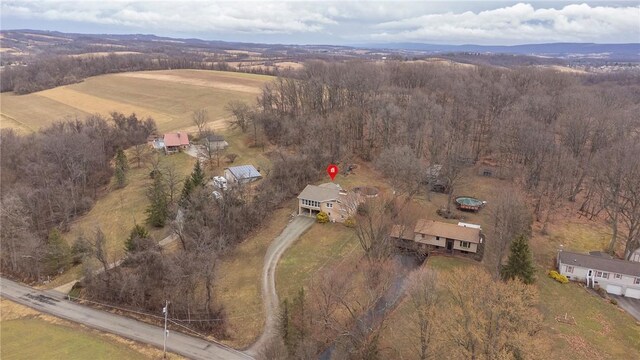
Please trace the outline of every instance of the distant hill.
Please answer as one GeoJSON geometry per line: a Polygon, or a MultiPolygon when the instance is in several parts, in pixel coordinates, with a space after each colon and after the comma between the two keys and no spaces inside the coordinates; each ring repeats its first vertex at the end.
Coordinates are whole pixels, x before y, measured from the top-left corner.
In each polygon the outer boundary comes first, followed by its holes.
{"type": "Polygon", "coordinates": [[[640,43],[614,44],[579,43],[554,43],[532,44],[505,46],[497,46],[475,45],[471,44],[463,45],[446,45],[415,43],[387,43],[385,44],[369,44],[359,45],[357,47],[381,49],[414,51],[432,53],[436,54],[441,53],[481,53],[531,55],[553,57],[566,59],[587,58],[596,58],[614,60],[640,62],[640,43]]]}

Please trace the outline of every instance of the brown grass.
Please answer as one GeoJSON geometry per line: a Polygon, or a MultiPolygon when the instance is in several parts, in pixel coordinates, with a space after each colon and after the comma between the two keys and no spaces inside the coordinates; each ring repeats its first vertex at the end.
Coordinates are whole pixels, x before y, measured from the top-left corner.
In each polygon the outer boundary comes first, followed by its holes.
{"type": "Polygon", "coordinates": [[[263,328],[265,319],[264,310],[261,294],[261,274],[266,251],[272,240],[276,238],[288,223],[294,205],[293,200],[281,208],[274,211],[264,226],[250,234],[247,239],[222,260],[217,269],[218,273],[217,277],[215,294],[223,306],[228,318],[228,330],[230,338],[224,342],[234,347],[243,348],[253,343],[261,333],[263,328]]]}
{"type": "MultiPolygon", "coordinates": [[[[71,245],[78,236],[92,237],[97,227],[101,228],[107,239],[106,247],[110,262],[114,262],[124,256],[124,242],[134,224],[145,224],[146,220],[145,210],[148,205],[148,200],[146,196],[146,189],[151,180],[149,176],[150,168],[146,165],[136,169],[135,164],[130,164],[131,168],[127,176],[128,185],[121,189],[112,189],[98,200],[92,209],[86,214],[77,219],[71,226],[71,230],[63,235],[71,245]]],[[[171,155],[160,155],[161,166],[174,166],[183,179],[192,171],[196,159],[183,153],[171,155]]],[[[82,271],[81,266],[76,266],[63,275],[58,277],[45,287],[52,288],[62,285],[79,278],[82,271]]],[[[148,227],[152,236],[159,241],[169,234],[168,225],[164,228],[152,228],[148,227]]]]}
{"type": "Polygon", "coordinates": [[[225,107],[232,100],[240,100],[253,104],[262,85],[274,78],[268,76],[228,72],[196,70],[169,70],[105,75],[89,78],[80,83],[51,89],[36,93],[18,96],[11,93],[0,93],[2,120],[2,126],[19,128],[23,131],[31,131],[65,118],[83,117],[95,113],[106,115],[115,110],[126,114],[135,113],[139,118],[154,117],[160,133],[194,127],[190,116],[195,109],[206,109],[209,114],[211,125],[216,131],[226,128],[226,121],[230,116],[225,107]]]}
{"type": "Polygon", "coordinates": [[[115,75],[119,76],[144,79],[157,80],[182,84],[200,86],[214,88],[224,90],[250,93],[253,94],[259,94],[261,91],[260,87],[249,85],[245,85],[238,83],[219,81],[215,81],[198,78],[183,76],[158,73],[127,73],[115,75]]]}

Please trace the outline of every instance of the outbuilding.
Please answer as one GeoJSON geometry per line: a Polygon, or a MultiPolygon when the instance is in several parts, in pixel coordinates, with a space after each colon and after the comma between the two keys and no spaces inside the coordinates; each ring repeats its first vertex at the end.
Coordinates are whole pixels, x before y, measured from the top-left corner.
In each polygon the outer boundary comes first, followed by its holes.
{"type": "Polygon", "coordinates": [[[262,176],[258,170],[252,165],[242,165],[238,166],[230,167],[224,169],[224,176],[230,184],[242,184],[252,182],[258,180],[262,178],[262,176]]]}

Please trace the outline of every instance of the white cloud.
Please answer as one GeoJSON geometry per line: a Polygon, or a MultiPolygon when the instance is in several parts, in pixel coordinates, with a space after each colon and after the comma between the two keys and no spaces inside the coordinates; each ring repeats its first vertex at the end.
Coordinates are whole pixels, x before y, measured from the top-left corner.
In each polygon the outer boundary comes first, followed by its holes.
{"type": "Polygon", "coordinates": [[[443,38],[450,42],[482,43],[509,42],[545,42],[549,41],[614,42],[626,41],[635,42],[640,41],[640,6],[632,7],[592,7],[586,4],[564,6],[560,9],[548,8],[536,9],[530,4],[519,3],[512,6],[477,12],[430,14],[381,23],[373,26],[376,30],[370,37],[382,41],[410,41],[421,42],[438,41],[443,38]]]}
{"type": "Polygon", "coordinates": [[[31,2],[4,0],[0,3],[3,20],[11,19],[12,24],[21,21],[29,25],[41,20],[79,24],[89,33],[93,24],[116,30],[129,29],[151,33],[202,34],[210,38],[226,39],[222,34],[238,34],[249,41],[256,35],[268,35],[278,40],[315,38],[325,42],[394,42],[403,41],[420,42],[497,44],[568,41],[583,42],[640,42],[640,7],[637,2],[626,2],[627,6],[576,4],[553,7],[554,2],[510,3],[501,2],[496,9],[495,3],[471,2],[358,2],[354,1],[330,2],[300,1],[296,2],[246,1],[223,2],[199,1],[48,1],[31,2]]]}
{"type": "Polygon", "coordinates": [[[315,32],[322,30],[326,25],[337,24],[334,20],[320,13],[310,11],[293,3],[249,2],[233,2],[221,3],[201,1],[170,2],[162,1],[125,2],[121,1],[85,2],[55,1],[33,3],[23,3],[8,1],[2,3],[2,10],[5,16],[16,16],[28,19],[41,19],[57,21],[67,21],[124,26],[151,30],[164,29],[183,31],[208,32],[212,31],[231,32],[246,32],[250,31],[272,33],[315,32]]]}

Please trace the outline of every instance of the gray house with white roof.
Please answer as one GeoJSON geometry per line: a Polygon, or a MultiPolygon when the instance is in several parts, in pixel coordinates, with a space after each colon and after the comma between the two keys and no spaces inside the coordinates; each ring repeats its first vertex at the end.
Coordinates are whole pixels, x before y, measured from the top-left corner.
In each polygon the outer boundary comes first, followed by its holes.
{"type": "Polygon", "coordinates": [[[247,183],[261,179],[262,175],[258,171],[253,165],[242,165],[240,166],[230,167],[224,169],[224,176],[230,184],[242,184],[247,183]]]}
{"type": "Polygon", "coordinates": [[[589,287],[597,288],[598,287],[605,289],[608,293],[625,296],[631,298],[640,299],[640,263],[631,261],[616,259],[602,253],[594,254],[584,254],[565,251],[559,251],[557,258],[558,269],[561,274],[567,276],[568,280],[583,282],[589,287]]]}

